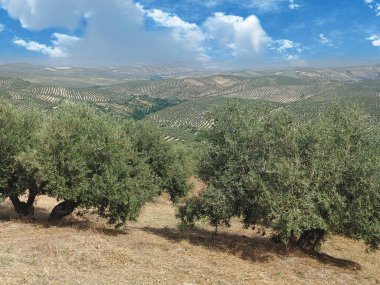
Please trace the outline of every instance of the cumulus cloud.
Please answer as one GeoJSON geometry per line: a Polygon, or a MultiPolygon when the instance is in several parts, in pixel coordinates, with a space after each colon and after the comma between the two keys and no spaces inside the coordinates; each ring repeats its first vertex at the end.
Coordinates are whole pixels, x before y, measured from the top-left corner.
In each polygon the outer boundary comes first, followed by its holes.
{"type": "Polygon", "coordinates": [[[5,25],[0,23],[0,33],[4,31],[6,28],[6,26],[5,25]]]}
{"type": "MultiPolygon", "coordinates": [[[[252,62],[268,48],[283,55],[291,51],[300,52],[301,48],[298,44],[289,40],[272,40],[262,26],[259,19],[254,15],[243,17],[217,12],[207,18],[203,24],[190,23],[182,19],[177,15],[169,13],[159,9],[147,9],[132,0],[68,0],[62,1],[40,0],[0,0],[0,7],[6,10],[11,17],[19,21],[24,28],[33,31],[58,28],[66,33],[53,33],[49,43],[30,40],[18,37],[14,38],[13,43],[30,51],[41,53],[55,59],[64,59],[64,65],[132,65],[147,64],[152,65],[175,64],[205,64],[209,65],[213,62],[234,59],[238,62],[252,62]],[[77,37],[79,29],[81,33],[77,37]]],[[[251,4],[263,10],[273,8],[277,5],[287,3],[296,4],[292,1],[284,0],[268,0],[264,1],[252,0],[251,4]]],[[[216,3],[212,0],[208,0],[210,6],[216,3]]]]}
{"type": "Polygon", "coordinates": [[[208,18],[204,24],[204,27],[211,41],[215,43],[220,48],[225,48],[229,49],[232,55],[237,56],[251,55],[252,56],[258,54],[262,51],[265,44],[268,39],[268,37],[261,25],[260,21],[256,16],[252,15],[244,19],[243,17],[230,15],[226,15],[220,12],[218,12],[208,18]]]}
{"type": "Polygon", "coordinates": [[[65,57],[66,55],[63,50],[62,50],[58,47],[55,46],[53,47],[33,41],[26,41],[22,39],[18,38],[16,38],[12,41],[17,45],[23,47],[28,50],[31,51],[39,52],[45,55],[52,56],[50,57],[56,58],[65,57]]]}
{"type": "Polygon", "coordinates": [[[371,36],[366,39],[372,42],[371,43],[371,44],[376,47],[380,47],[380,35],[373,34],[372,36],[371,34],[371,36]]]}
{"type": "MultiPolygon", "coordinates": [[[[189,43],[199,34],[190,27],[178,27],[168,21],[163,25],[165,29],[153,32],[145,28],[145,12],[131,0],[114,0],[110,1],[98,0],[68,0],[62,1],[40,0],[0,0],[1,7],[6,10],[12,18],[19,20],[24,28],[34,31],[51,28],[63,28],[72,32],[78,29],[85,22],[80,42],[76,42],[75,46],[70,47],[70,55],[67,59],[68,64],[93,65],[114,65],[118,64],[129,65],[137,65],[141,63],[148,62],[153,65],[180,62],[193,62],[199,53],[192,51],[189,43]]],[[[36,44],[28,45],[28,41],[22,42],[18,41],[21,46],[38,51],[50,56],[57,55],[67,56],[67,50],[60,53],[56,50],[62,50],[62,46],[68,49],[68,42],[73,38],[52,36],[56,38],[51,46],[37,48],[36,44]]],[[[158,15],[157,10],[153,15],[158,15]]]]}
{"type": "Polygon", "coordinates": [[[204,45],[205,35],[202,31],[199,26],[193,23],[189,23],[183,20],[176,15],[170,14],[158,9],[145,10],[142,5],[137,4],[137,6],[146,16],[150,18],[156,23],[164,27],[171,29],[171,33],[174,40],[177,44],[181,44],[184,48],[190,51],[195,51],[198,55],[198,59],[203,60],[208,59],[204,45]]]}
{"type": "Polygon", "coordinates": [[[23,39],[19,38],[14,38],[13,43],[26,49],[30,51],[39,52],[45,55],[47,55],[53,58],[63,58],[68,56],[67,49],[69,47],[71,47],[80,41],[80,39],[76,37],[58,33],[53,33],[52,38],[52,46],[50,46],[33,41],[27,41],[23,39]]]}
{"type": "Polygon", "coordinates": [[[34,31],[43,29],[47,27],[62,27],[71,30],[76,28],[84,15],[83,10],[86,1],[68,0],[62,1],[40,0],[0,0],[0,6],[5,9],[12,18],[18,19],[23,27],[34,31]]]}

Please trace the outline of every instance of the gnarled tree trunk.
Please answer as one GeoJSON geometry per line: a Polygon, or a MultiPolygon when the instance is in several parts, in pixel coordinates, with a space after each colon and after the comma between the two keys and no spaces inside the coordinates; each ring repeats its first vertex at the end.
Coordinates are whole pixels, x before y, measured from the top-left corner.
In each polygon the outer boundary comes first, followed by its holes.
{"type": "MultiPolygon", "coordinates": [[[[17,214],[22,218],[28,217],[33,218],[34,214],[33,202],[30,206],[28,203],[27,203],[20,201],[19,197],[16,195],[10,195],[9,197],[12,203],[17,214]]],[[[33,201],[34,203],[34,198],[33,201]]]]}
{"type": "Polygon", "coordinates": [[[55,221],[63,219],[63,217],[64,217],[71,214],[79,204],[80,203],[69,200],[65,200],[54,207],[49,217],[49,221],[55,221]]]}
{"type": "Polygon", "coordinates": [[[34,202],[36,197],[38,193],[39,192],[33,189],[29,189],[29,194],[28,199],[26,203],[29,207],[33,207],[34,202]]]}
{"type": "Polygon", "coordinates": [[[321,229],[312,229],[304,232],[298,240],[296,244],[302,248],[302,249],[314,251],[320,246],[323,239],[326,233],[325,230],[321,229]]]}

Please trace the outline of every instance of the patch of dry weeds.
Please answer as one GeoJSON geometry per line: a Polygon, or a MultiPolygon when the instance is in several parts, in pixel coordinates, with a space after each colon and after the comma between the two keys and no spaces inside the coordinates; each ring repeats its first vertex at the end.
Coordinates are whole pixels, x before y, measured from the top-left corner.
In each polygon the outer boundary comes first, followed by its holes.
{"type": "Polygon", "coordinates": [[[175,209],[166,197],[162,197],[145,207],[138,222],[129,223],[125,230],[116,230],[106,225],[102,220],[90,215],[79,216],[74,215],[55,225],[48,223],[47,218],[50,211],[58,201],[47,197],[39,197],[36,207],[36,223],[27,223],[17,220],[9,201],[0,204],[0,284],[167,284],[353,284],[379,284],[380,253],[366,254],[364,244],[337,236],[327,240],[320,255],[312,255],[293,249],[287,251],[264,236],[252,230],[243,229],[238,221],[234,221],[231,228],[223,229],[215,236],[212,228],[201,224],[193,230],[178,231],[175,209]],[[361,269],[356,269],[359,264],[361,269]]]}

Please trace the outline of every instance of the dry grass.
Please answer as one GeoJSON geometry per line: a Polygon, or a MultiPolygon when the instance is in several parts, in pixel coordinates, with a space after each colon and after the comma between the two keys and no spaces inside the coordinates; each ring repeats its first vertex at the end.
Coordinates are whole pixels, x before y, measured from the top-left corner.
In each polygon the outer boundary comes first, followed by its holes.
{"type": "MultiPolygon", "coordinates": [[[[175,217],[175,209],[168,200],[163,197],[145,207],[138,222],[130,223],[125,230],[114,230],[92,216],[88,215],[82,217],[75,215],[56,225],[52,225],[47,222],[48,212],[56,204],[56,200],[46,197],[40,197],[36,203],[36,223],[25,223],[16,219],[8,200],[0,205],[0,284],[166,284],[361,284],[380,284],[380,254],[366,254],[364,246],[360,243],[340,237],[333,237],[323,246],[323,254],[312,256],[297,250],[286,251],[255,231],[242,229],[237,221],[228,229],[222,229],[218,235],[214,237],[212,228],[200,225],[197,229],[180,232],[177,228],[177,221],[175,217]]],[[[194,183],[197,188],[201,187],[201,183],[194,183]]]]}

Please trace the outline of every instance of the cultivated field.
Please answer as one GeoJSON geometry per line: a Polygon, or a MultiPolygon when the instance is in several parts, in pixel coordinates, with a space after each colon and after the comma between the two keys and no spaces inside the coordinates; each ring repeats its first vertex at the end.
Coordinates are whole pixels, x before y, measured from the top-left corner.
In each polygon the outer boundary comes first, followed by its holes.
{"type": "MultiPolygon", "coordinates": [[[[131,116],[138,120],[146,117],[164,127],[169,140],[186,140],[199,130],[211,128],[212,123],[206,115],[217,105],[224,103],[231,99],[254,105],[258,102],[265,102],[275,109],[284,108],[302,115],[307,118],[318,114],[325,106],[338,101],[350,101],[360,104],[369,114],[380,121],[380,81],[378,77],[380,66],[370,66],[341,69],[309,69],[257,72],[251,71],[202,76],[196,77],[192,75],[175,77],[175,73],[171,74],[167,69],[160,70],[170,78],[159,78],[155,80],[121,80],[120,76],[129,70],[119,69],[72,69],[40,68],[33,78],[41,78],[32,82],[15,78],[0,77],[0,97],[14,105],[24,108],[35,107],[50,110],[54,109],[63,104],[71,104],[77,102],[87,102],[103,110],[123,116],[131,116]],[[70,82],[65,85],[65,81],[75,75],[80,79],[93,78],[87,82],[92,87],[74,88],[70,82]],[[49,73],[55,73],[56,77],[52,77],[41,85],[42,79],[47,77],[49,73]],[[50,85],[53,79],[59,80],[63,80],[57,85],[50,85]],[[111,82],[112,77],[117,83],[111,82]]],[[[148,77],[155,70],[139,70],[148,77]]]]}
{"type": "MultiPolygon", "coordinates": [[[[171,284],[320,284],[379,284],[380,253],[366,254],[364,244],[337,236],[331,237],[324,245],[321,254],[310,255],[295,249],[286,250],[274,243],[266,236],[251,230],[242,229],[241,224],[236,220],[230,229],[222,229],[217,236],[213,236],[213,228],[199,224],[196,229],[179,231],[175,217],[175,209],[166,197],[161,197],[156,202],[148,204],[137,222],[129,223],[124,230],[116,230],[107,226],[100,220],[89,214],[82,216],[75,214],[59,224],[52,225],[47,222],[48,213],[57,202],[53,199],[43,196],[37,199],[36,212],[36,222],[26,223],[16,219],[9,201],[0,204],[0,284],[171,284]]],[[[203,184],[195,180],[195,191],[199,191],[203,184]]]]}

